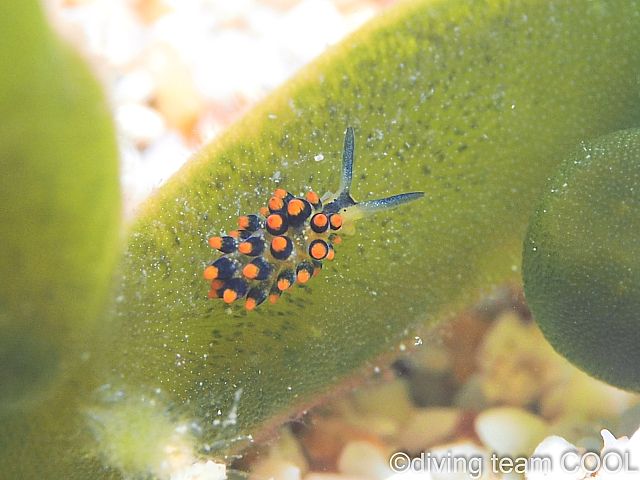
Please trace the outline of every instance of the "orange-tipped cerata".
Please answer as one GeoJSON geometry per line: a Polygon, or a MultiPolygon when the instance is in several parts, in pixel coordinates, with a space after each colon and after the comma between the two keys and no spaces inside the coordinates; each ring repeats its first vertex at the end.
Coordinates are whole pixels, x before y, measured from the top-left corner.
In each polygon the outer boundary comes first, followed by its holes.
{"type": "Polygon", "coordinates": [[[269,211],[268,207],[261,207],[259,211],[265,217],[269,215],[269,211]]]}
{"type": "Polygon", "coordinates": [[[238,250],[242,253],[246,255],[250,254],[252,251],[253,247],[251,243],[247,242],[243,242],[238,246],[238,250]]]}
{"type": "Polygon", "coordinates": [[[278,198],[283,199],[287,197],[287,191],[283,189],[276,189],[274,193],[274,196],[278,198]]]}
{"type": "Polygon", "coordinates": [[[222,238],[220,237],[211,237],[209,240],[209,242],[210,246],[218,250],[222,248],[222,238]]]}
{"type": "Polygon", "coordinates": [[[278,214],[273,214],[275,215],[270,215],[267,219],[267,224],[270,228],[274,230],[278,230],[282,227],[283,223],[283,218],[278,214]]]}
{"type": "Polygon", "coordinates": [[[284,208],[284,202],[282,198],[277,197],[272,197],[269,201],[268,203],[268,207],[270,211],[278,211],[284,208]]]}
{"type": "Polygon", "coordinates": [[[302,200],[298,199],[294,199],[289,202],[289,203],[287,207],[287,212],[291,215],[295,216],[300,214],[304,210],[305,206],[305,205],[302,200]]]}
{"type": "Polygon", "coordinates": [[[224,285],[225,283],[223,280],[215,279],[211,282],[211,289],[213,290],[217,290],[221,289],[224,285]]]}
{"type": "Polygon", "coordinates": [[[311,245],[309,249],[309,254],[310,252],[311,257],[317,260],[322,260],[327,256],[329,249],[327,245],[324,241],[320,240],[315,240],[311,245]]]}
{"type": "Polygon", "coordinates": [[[277,286],[279,290],[283,291],[290,287],[291,285],[290,281],[289,280],[285,278],[282,278],[277,281],[277,286]]]}
{"type": "Polygon", "coordinates": [[[218,270],[216,267],[212,266],[208,266],[204,271],[204,275],[205,279],[210,280],[211,280],[215,279],[218,275],[218,270]]]}
{"type": "Polygon", "coordinates": [[[273,238],[271,245],[274,251],[279,252],[283,252],[287,247],[288,243],[285,237],[281,236],[280,236],[273,238]]]}
{"type": "Polygon", "coordinates": [[[307,193],[306,198],[310,203],[314,204],[314,205],[319,203],[320,201],[319,197],[318,196],[315,192],[311,191],[307,193]]]}
{"type": "Polygon", "coordinates": [[[329,217],[330,224],[332,229],[336,230],[340,228],[342,225],[342,218],[339,214],[334,214],[329,217]]]}
{"type": "Polygon", "coordinates": [[[333,260],[334,258],[334,254],[335,254],[334,250],[330,248],[328,253],[327,254],[326,258],[329,260],[333,260]]]}
{"type": "Polygon", "coordinates": [[[243,275],[248,278],[253,279],[257,277],[260,271],[257,265],[250,263],[244,267],[243,271],[243,275]]]}
{"type": "Polygon", "coordinates": [[[297,275],[297,279],[299,283],[306,283],[311,277],[310,273],[305,269],[299,271],[297,275]]]}
{"type": "Polygon", "coordinates": [[[246,303],[245,301],[245,306],[247,310],[253,310],[256,306],[257,304],[256,299],[252,298],[247,298],[246,303]]]}
{"type": "Polygon", "coordinates": [[[319,213],[312,218],[312,224],[317,227],[321,228],[326,226],[328,222],[327,216],[323,213],[319,213]]]}
{"type": "Polygon", "coordinates": [[[212,290],[209,291],[207,295],[209,297],[207,298],[215,299],[219,298],[217,291],[212,289],[212,290]]]}
{"type": "Polygon", "coordinates": [[[226,289],[223,294],[223,300],[227,303],[231,303],[237,299],[237,294],[234,290],[230,289],[226,289]]]}
{"type": "Polygon", "coordinates": [[[245,229],[249,227],[250,223],[250,221],[248,217],[247,216],[243,216],[238,219],[238,224],[240,227],[241,228],[245,229]]]}
{"type": "Polygon", "coordinates": [[[269,297],[269,301],[273,304],[275,304],[280,297],[280,295],[278,294],[270,294],[269,297]]]}

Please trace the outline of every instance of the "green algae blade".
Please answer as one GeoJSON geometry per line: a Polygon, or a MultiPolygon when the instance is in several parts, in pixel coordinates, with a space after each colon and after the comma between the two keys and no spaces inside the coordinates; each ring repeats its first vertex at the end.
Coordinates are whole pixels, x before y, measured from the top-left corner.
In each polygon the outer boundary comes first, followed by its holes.
{"type": "Polygon", "coordinates": [[[640,341],[639,337],[640,279],[640,130],[633,129],[613,133],[581,144],[564,160],[556,173],[544,189],[536,206],[531,224],[524,242],[523,271],[525,293],[535,319],[550,342],[559,352],[586,372],[615,386],[640,392],[640,341]]]}
{"type": "MultiPolygon", "coordinates": [[[[67,461],[67,451],[80,445],[78,438],[81,420],[75,407],[79,391],[91,384],[92,377],[86,373],[91,342],[98,319],[104,319],[116,263],[121,252],[118,156],[112,118],[102,89],[83,61],[58,39],[47,24],[37,1],[2,1],[0,5],[0,212],[0,388],[0,469],[4,478],[67,478],[67,467],[57,471],[55,466],[67,461]],[[48,458],[40,461],[50,469],[50,476],[34,460],[44,450],[48,458]]],[[[73,462],[81,457],[76,451],[73,462]]]]}
{"type": "Polygon", "coordinates": [[[192,160],[144,204],[129,239],[113,315],[120,325],[114,332],[108,369],[115,388],[138,393],[140,386],[169,398],[172,414],[194,419],[202,430],[201,442],[211,451],[225,452],[234,440],[257,434],[315,400],[337,383],[410,338],[410,327],[439,321],[500,283],[519,282],[522,242],[536,196],[559,162],[578,141],[639,124],[640,7],[627,1],[432,1],[402,3],[325,54],[192,160]],[[207,298],[208,285],[201,273],[218,255],[207,245],[207,238],[235,228],[238,215],[258,212],[278,186],[299,194],[311,188],[320,193],[338,188],[343,134],[349,124],[357,134],[352,195],[359,201],[410,191],[426,191],[425,199],[358,222],[356,235],[341,242],[334,261],[317,278],[287,294],[275,305],[266,304],[252,311],[207,298]]]}

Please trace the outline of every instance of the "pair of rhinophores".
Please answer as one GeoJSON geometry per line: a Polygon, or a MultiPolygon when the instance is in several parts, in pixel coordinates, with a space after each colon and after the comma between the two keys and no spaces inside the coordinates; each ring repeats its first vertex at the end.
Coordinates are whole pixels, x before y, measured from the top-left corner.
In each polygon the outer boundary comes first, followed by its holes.
{"type": "Polygon", "coordinates": [[[225,236],[209,238],[209,244],[224,254],[204,270],[204,277],[211,282],[208,298],[221,298],[228,303],[245,298],[245,307],[250,311],[268,298],[274,304],[284,291],[292,288],[295,282],[304,283],[319,273],[324,259],[330,260],[334,259],[334,245],[341,243],[337,232],[348,234],[354,233],[354,222],[363,217],[413,201],[424,196],[423,192],[406,193],[385,198],[356,203],[350,195],[353,169],[355,141],[353,127],[348,127],[345,136],[339,190],[335,193],[328,192],[321,198],[311,190],[304,198],[297,197],[282,189],[277,189],[266,207],[260,208],[260,214],[252,214],[238,218],[239,229],[225,236]]]}

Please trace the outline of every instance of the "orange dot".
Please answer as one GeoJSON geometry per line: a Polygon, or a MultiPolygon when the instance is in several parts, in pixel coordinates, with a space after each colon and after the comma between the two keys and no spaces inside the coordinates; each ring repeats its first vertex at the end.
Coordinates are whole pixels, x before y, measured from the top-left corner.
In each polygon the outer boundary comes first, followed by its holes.
{"type": "Polygon", "coordinates": [[[305,269],[299,271],[297,275],[297,279],[299,283],[305,283],[311,278],[309,272],[305,269]]]}
{"type": "Polygon", "coordinates": [[[284,203],[282,199],[277,197],[273,197],[268,201],[268,206],[271,211],[277,211],[281,210],[284,206],[284,203]]]}
{"type": "Polygon", "coordinates": [[[335,229],[339,229],[342,225],[342,217],[337,214],[333,214],[335,215],[331,215],[330,220],[331,226],[335,229]]]}
{"type": "Polygon", "coordinates": [[[234,231],[229,232],[228,235],[229,236],[233,237],[234,238],[238,238],[239,236],[239,232],[234,230],[234,231]]]}
{"type": "Polygon", "coordinates": [[[277,215],[270,215],[267,219],[267,224],[271,229],[276,230],[280,229],[282,227],[283,221],[283,220],[281,216],[276,214],[277,215]]]}
{"type": "Polygon", "coordinates": [[[222,238],[220,237],[211,237],[209,240],[209,242],[210,246],[216,249],[220,249],[222,246],[222,238]]]}
{"type": "Polygon", "coordinates": [[[209,291],[207,295],[208,295],[208,297],[212,299],[216,299],[219,298],[217,291],[212,289],[212,290],[209,291]]]}
{"type": "Polygon", "coordinates": [[[278,237],[273,238],[271,245],[274,251],[279,252],[280,252],[284,251],[287,247],[287,241],[285,237],[281,236],[276,236],[278,237]]]}
{"type": "Polygon", "coordinates": [[[327,225],[328,219],[327,221],[327,217],[325,214],[319,213],[321,214],[318,214],[313,217],[313,221],[314,225],[320,228],[321,228],[327,225]]]}
{"type": "Polygon", "coordinates": [[[208,266],[204,271],[204,275],[205,279],[210,280],[211,280],[215,279],[218,275],[218,270],[216,267],[212,266],[208,266]]]}
{"type": "Polygon", "coordinates": [[[341,243],[341,239],[340,237],[336,235],[330,240],[335,244],[339,244],[341,243]]]}
{"type": "Polygon", "coordinates": [[[276,189],[274,193],[274,196],[279,198],[282,199],[286,198],[287,197],[287,193],[286,190],[282,189],[276,189]]]}
{"type": "Polygon", "coordinates": [[[238,226],[239,224],[240,228],[245,229],[249,227],[250,222],[248,217],[247,216],[243,216],[238,219],[238,226]]]}
{"type": "Polygon", "coordinates": [[[283,279],[279,279],[277,283],[277,286],[279,290],[283,291],[290,287],[291,285],[290,281],[288,279],[282,278],[283,279]]]}
{"type": "Polygon", "coordinates": [[[218,290],[222,288],[224,285],[226,283],[222,280],[221,280],[216,279],[211,282],[211,289],[214,290],[218,290]]]}
{"type": "Polygon", "coordinates": [[[252,298],[247,298],[245,305],[245,306],[247,310],[251,310],[255,308],[257,303],[256,304],[256,300],[252,298]]]}
{"type": "Polygon", "coordinates": [[[294,199],[290,202],[289,202],[287,210],[289,214],[294,216],[298,215],[303,211],[305,206],[301,199],[294,199]]]}
{"type": "Polygon", "coordinates": [[[332,249],[331,248],[327,254],[326,258],[329,260],[333,260],[334,258],[334,250],[332,249]]]}
{"type": "Polygon", "coordinates": [[[248,278],[253,279],[257,277],[259,273],[259,269],[256,265],[249,263],[244,267],[243,271],[243,275],[248,278]]]}
{"type": "Polygon", "coordinates": [[[265,217],[269,215],[269,209],[266,207],[261,207],[259,211],[265,217]]]}
{"type": "Polygon", "coordinates": [[[269,301],[274,304],[275,304],[280,297],[280,295],[278,294],[270,294],[269,297],[269,301]]]}
{"type": "Polygon", "coordinates": [[[237,294],[234,290],[230,289],[226,289],[223,294],[223,299],[226,303],[230,303],[236,300],[237,298],[237,294]]]}
{"type": "Polygon", "coordinates": [[[238,250],[242,253],[246,255],[250,254],[253,248],[252,244],[249,242],[243,242],[238,246],[238,250]]]}
{"type": "Polygon", "coordinates": [[[326,257],[328,252],[327,246],[323,243],[319,241],[318,242],[314,244],[311,248],[311,249],[310,253],[313,258],[317,260],[320,260],[326,257]]]}
{"type": "Polygon", "coordinates": [[[315,204],[319,203],[320,200],[318,196],[315,192],[311,191],[306,195],[306,198],[310,203],[315,204]]]}

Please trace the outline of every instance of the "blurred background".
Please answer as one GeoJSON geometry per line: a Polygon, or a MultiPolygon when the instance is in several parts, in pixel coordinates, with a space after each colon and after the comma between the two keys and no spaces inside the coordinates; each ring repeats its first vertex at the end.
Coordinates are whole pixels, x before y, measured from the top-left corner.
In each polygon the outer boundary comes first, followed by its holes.
{"type": "Polygon", "coordinates": [[[57,29],[89,59],[109,94],[118,131],[122,162],[121,172],[127,218],[132,218],[136,206],[185,162],[197,150],[222,132],[271,91],[283,83],[305,64],[397,0],[52,0],[47,0],[48,9],[57,29]]]}

